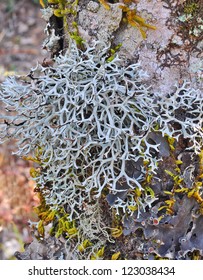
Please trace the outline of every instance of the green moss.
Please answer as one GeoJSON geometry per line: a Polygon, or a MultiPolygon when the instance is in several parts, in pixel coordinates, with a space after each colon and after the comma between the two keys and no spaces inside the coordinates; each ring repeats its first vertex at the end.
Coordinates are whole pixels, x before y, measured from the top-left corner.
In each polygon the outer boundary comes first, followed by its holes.
{"type": "Polygon", "coordinates": [[[78,231],[77,230],[75,221],[70,221],[69,216],[65,211],[63,207],[57,207],[57,209],[53,208],[53,206],[51,206],[47,205],[43,196],[42,192],[39,191],[40,205],[36,207],[34,209],[37,214],[39,218],[38,226],[37,227],[38,233],[40,237],[44,237],[45,231],[45,226],[51,223],[53,225],[52,226],[49,233],[57,238],[61,236],[62,235],[66,238],[71,238],[76,236],[78,231]]]}
{"type": "Polygon", "coordinates": [[[110,62],[114,60],[115,58],[116,52],[118,52],[122,45],[121,43],[119,44],[113,48],[110,49],[110,55],[108,59],[107,58],[107,62],[110,62]]]}
{"type": "MultiPolygon", "coordinates": [[[[64,30],[69,34],[72,39],[76,41],[77,45],[81,45],[83,41],[83,40],[80,35],[79,37],[78,31],[72,31],[73,28],[74,30],[74,25],[70,26],[68,26],[67,22],[67,18],[69,15],[75,17],[77,16],[77,9],[79,0],[76,0],[72,3],[68,1],[64,0],[48,0],[48,4],[53,8],[53,12],[56,17],[58,17],[63,18],[64,30]]],[[[147,35],[144,29],[146,28],[155,30],[157,28],[156,27],[146,23],[145,19],[144,19],[138,15],[135,9],[131,9],[129,5],[133,2],[131,0],[129,1],[124,1],[124,3],[118,7],[121,8],[123,12],[123,20],[127,22],[132,26],[138,29],[140,32],[143,39],[146,39],[147,35]]],[[[104,0],[99,0],[100,4],[104,6],[105,9],[110,10],[111,8],[108,1],[104,0]]],[[[113,60],[114,58],[114,53],[112,53],[108,60],[109,62],[113,60]]],[[[44,2],[42,0],[40,5],[45,6],[44,2]]],[[[115,3],[119,3],[119,1],[115,1],[115,3]]]]}
{"type": "Polygon", "coordinates": [[[91,255],[90,259],[93,260],[99,260],[103,259],[104,253],[104,251],[105,247],[103,245],[103,247],[99,249],[91,255]]]}
{"type": "Polygon", "coordinates": [[[193,15],[198,11],[199,7],[198,3],[193,2],[191,3],[186,3],[184,7],[184,13],[188,15],[190,14],[193,15]]]}
{"type": "Polygon", "coordinates": [[[68,33],[73,40],[75,40],[78,46],[82,44],[83,40],[82,39],[79,35],[78,30],[74,24],[74,19],[77,15],[78,0],[73,1],[75,2],[71,2],[64,0],[48,0],[49,7],[50,6],[51,6],[53,10],[53,13],[56,17],[63,18],[63,25],[64,33],[68,33]],[[71,25],[69,26],[67,22],[67,17],[71,17],[69,16],[73,17],[73,19],[71,25]]]}
{"type": "Polygon", "coordinates": [[[69,32],[70,38],[72,38],[76,43],[78,47],[81,47],[85,41],[84,42],[83,38],[79,35],[78,26],[76,22],[74,22],[72,23],[74,30],[73,32],[69,32]]]}

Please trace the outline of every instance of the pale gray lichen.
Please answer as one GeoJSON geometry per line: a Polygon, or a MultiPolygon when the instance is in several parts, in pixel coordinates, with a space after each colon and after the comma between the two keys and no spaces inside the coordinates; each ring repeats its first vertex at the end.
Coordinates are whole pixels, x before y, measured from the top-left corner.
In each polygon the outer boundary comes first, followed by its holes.
{"type": "Polygon", "coordinates": [[[53,14],[53,9],[50,7],[46,7],[48,8],[41,9],[42,17],[47,23],[51,17],[52,15],[53,17],[54,12],[53,14]]]}
{"type": "Polygon", "coordinates": [[[146,176],[146,166],[142,163],[147,162],[147,169],[149,173],[156,174],[158,162],[168,153],[165,136],[172,137],[178,139],[181,135],[190,142],[190,149],[199,154],[203,143],[203,100],[201,92],[187,87],[186,82],[171,94],[164,96],[157,94],[151,94],[149,89],[142,81],[147,77],[138,64],[132,64],[128,66],[122,66],[120,59],[116,56],[111,62],[107,62],[109,47],[97,41],[93,47],[86,46],[86,51],[80,51],[73,42],[66,55],[61,55],[56,59],[54,67],[44,67],[40,65],[30,73],[30,82],[19,81],[13,77],[9,78],[3,83],[0,95],[0,99],[6,106],[7,111],[17,113],[13,116],[3,116],[7,121],[1,124],[0,136],[3,141],[9,138],[15,138],[18,142],[18,149],[17,154],[21,156],[34,155],[36,151],[40,149],[40,166],[41,170],[36,180],[48,204],[54,208],[66,204],[71,219],[79,216],[84,203],[99,198],[103,192],[114,196],[114,202],[109,197],[109,202],[112,208],[132,215],[137,207],[137,215],[157,199],[145,191],[136,201],[134,190],[144,191],[142,184],[146,176]],[[140,160],[140,171],[136,172],[134,168],[140,160]]]}
{"type": "Polygon", "coordinates": [[[55,29],[51,29],[50,27],[50,30],[47,29],[44,31],[48,33],[46,34],[50,36],[48,37],[47,37],[43,43],[43,48],[46,49],[51,52],[52,51],[56,50],[58,47],[58,43],[60,39],[60,36],[56,35],[55,33],[55,29]]]}

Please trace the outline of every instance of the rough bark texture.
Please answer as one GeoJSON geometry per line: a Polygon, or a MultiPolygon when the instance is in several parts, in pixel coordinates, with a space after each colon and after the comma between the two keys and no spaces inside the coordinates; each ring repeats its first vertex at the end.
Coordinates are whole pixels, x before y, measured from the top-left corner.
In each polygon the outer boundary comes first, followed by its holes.
{"type": "MultiPolygon", "coordinates": [[[[116,215],[110,206],[114,198],[112,193],[106,201],[104,194],[99,198],[96,205],[84,205],[82,211],[88,213],[85,218],[81,215],[82,232],[86,236],[90,236],[84,231],[91,219],[100,220],[99,228],[94,228],[96,234],[100,236],[99,241],[94,237],[92,240],[99,243],[94,249],[85,255],[85,249],[92,246],[82,243],[83,248],[77,251],[80,242],[70,238],[67,242],[61,234],[60,240],[56,237],[45,236],[33,241],[30,245],[26,247],[25,252],[15,254],[20,259],[62,259],[93,258],[110,259],[115,252],[120,252],[120,259],[157,259],[161,258],[178,259],[189,259],[202,258],[203,254],[203,220],[202,213],[203,203],[201,186],[202,182],[202,155],[197,155],[192,151],[186,151],[190,146],[189,141],[180,136],[175,144],[175,148],[171,148],[172,143],[158,133],[152,132],[149,136],[148,140],[160,146],[159,155],[164,160],[159,164],[156,174],[150,178],[146,176],[145,181],[153,191],[156,198],[156,203],[152,203],[151,208],[147,207],[138,216],[137,211],[131,215],[116,215]],[[105,227],[115,229],[103,244],[106,233],[101,231],[105,227]],[[101,250],[104,245],[104,252],[101,250]]],[[[49,35],[44,46],[51,51],[53,57],[68,48],[70,37],[79,36],[91,46],[96,41],[101,41],[113,48],[119,44],[122,44],[117,53],[122,60],[122,65],[129,65],[138,62],[143,70],[148,73],[143,82],[150,87],[151,94],[167,95],[173,92],[176,86],[181,86],[186,79],[190,84],[190,88],[202,89],[203,85],[202,71],[203,67],[203,42],[202,1],[191,1],[143,0],[131,2],[128,6],[132,9],[136,9],[136,13],[152,26],[156,26],[156,30],[142,27],[148,36],[144,40],[140,30],[123,20],[125,14],[120,7],[121,3],[107,3],[110,9],[106,9],[101,3],[94,1],[80,0],[77,7],[71,6],[75,13],[66,12],[70,7],[71,3],[65,4],[63,17],[59,17],[52,14],[58,7],[50,5],[43,13],[45,18],[50,22],[47,28],[49,35]],[[77,27],[73,22],[77,22],[77,27]]],[[[129,161],[128,172],[134,174],[135,170],[139,174],[142,162],[134,165],[129,161]]],[[[177,111],[176,115],[178,119],[184,118],[185,112],[177,111]]]]}
{"type": "Polygon", "coordinates": [[[202,42],[203,37],[201,17],[202,19],[202,5],[201,1],[195,1],[193,2],[201,6],[196,15],[187,20],[182,15],[187,15],[184,11],[184,7],[192,3],[192,1],[137,1],[138,3],[134,5],[138,13],[142,17],[149,23],[156,26],[156,30],[147,29],[147,39],[144,41],[138,29],[122,21],[122,12],[119,7],[122,3],[114,4],[109,4],[111,9],[107,10],[100,4],[90,1],[79,1],[79,10],[77,18],[79,32],[84,39],[89,43],[93,40],[101,40],[114,46],[123,43],[118,53],[125,63],[132,63],[138,60],[145,71],[149,74],[148,80],[154,91],[165,94],[171,90],[180,80],[187,79],[195,84],[199,82],[198,86],[202,87],[202,53],[203,49],[202,42]]]}

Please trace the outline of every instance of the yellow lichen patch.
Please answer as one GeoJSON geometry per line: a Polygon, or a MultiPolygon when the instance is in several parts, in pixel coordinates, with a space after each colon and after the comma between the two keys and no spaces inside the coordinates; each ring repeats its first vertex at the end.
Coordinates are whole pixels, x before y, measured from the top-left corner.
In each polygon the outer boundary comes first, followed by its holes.
{"type": "Polygon", "coordinates": [[[107,62],[109,62],[113,61],[113,60],[115,57],[116,53],[120,48],[122,45],[121,43],[119,44],[113,48],[111,49],[110,50],[110,57],[108,57],[107,62]]]}
{"type": "Polygon", "coordinates": [[[175,214],[174,213],[174,209],[173,208],[176,201],[173,195],[170,199],[164,201],[166,205],[164,205],[160,207],[159,207],[158,211],[160,211],[164,209],[166,210],[166,214],[171,215],[175,214]]]}
{"type": "Polygon", "coordinates": [[[192,260],[201,260],[201,255],[199,251],[198,250],[194,250],[192,253],[192,260]]]}
{"type": "Polygon", "coordinates": [[[87,239],[85,239],[82,243],[77,246],[79,247],[77,247],[80,252],[82,253],[89,247],[93,245],[93,243],[92,243],[87,239]]]}
{"type": "Polygon", "coordinates": [[[103,247],[91,255],[90,259],[92,260],[96,260],[103,259],[104,251],[105,247],[103,245],[103,247]]]}
{"type": "Polygon", "coordinates": [[[65,238],[71,238],[77,235],[78,232],[75,221],[70,221],[69,216],[62,207],[57,209],[53,209],[49,206],[47,205],[45,200],[41,192],[39,192],[40,204],[40,205],[34,208],[35,213],[37,214],[40,220],[38,224],[38,232],[40,236],[44,236],[44,226],[49,225],[47,224],[53,223],[53,225],[49,233],[57,238],[61,236],[63,234],[65,238]]]}
{"type": "Polygon", "coordinates": [[[172,152],[173,151],[175,150],[174,144],[175,146],[175,138],[171,137],[167,135],[165,135],[167,138],[169,145],[169,146],[172,152]]]}
{"type": "Polygon", "coordinates": [[[39,146],[35,149],[35,151],[34,156],[25,156],[21,157],[25,160],[30,161],[40,164],[41,164],[41,161],[40,156],[41,156],[43,152],[43,148],[39,146]]]}
{"type": "Polygon", "coordinates": [[[40,174],[40,173],[39,169],[37,169],[33,167],[31,167],[30,170],[30,176],[33,178],[35,178],[39,176],[40,174]]]}
{"type": "Polygon", "coordinates": [[[203,177],[203,151],[202,149],[199,155],[199,178],[202,179],[203,177]]]}
{"type": "Polygon", "coordinates": [[[145,19],[144,19],[138,15],[135,9],[131,9],[126,6],[122,5],[118,6],[121,8],[126,15],[126,19],[129,24],[134,27],[138,29],[140,32],[144,40],[147,36],[145,30],[144,31],[143,27],[148,28],[154,30],[156,30],[156,27],[152,25],[146,23],[145,19]]]}
{"type": "Polygon", "coordinates": [[[71,238],[77,235],[78,231],[76,227],[75,221],[70,221],[67,214],[63,211],[65,213],[60,213],[57,218],[55,223],[54,228],[51,229],[52,234],[54,234],[56,238],[60,237],[63,234],[65,238],[71,238]],[[61,214],[61,218],[60,216],[61,214]]]}
{"type": "Polygon", "coordinates": [[[188,198],[193,197],[194,197],[199,204],[203,203],[203,200],[199,192],[202,186],[202,182],[196,182],[195,185],[195,187],[190,190],[187,195],[188,195],[188,198]]]}
{"type": "Polygon", "coordinates": [[[155,194],[152,188],[148,186],[145,186],[145,193],[149,193],[152,198],[156,197],[155,196],[155,194]]]}
{"type": "Polygon", "coordinates": [[[173,193],[169,191],[164,191],[165,194],[169,195],[173,195],[173,193]]]}
{"type": "Polygon", "coordinates": [[[127,208],[131,211],[134,212],[138,209],[138,206],[137,205],[131,206],[130,204],[127,208]]]}
{"type": "MultiPolygon", "coordinates": [[[[180,185],[183,181],[183,177],[182,179],[179,174],[177,175],[168,170],[165,170],[165,174],[166,173],[171,176],[171,177],[174,181],[174,185],[175,187],[180,185]]],[[[179,172],[179,169],[178,170],[179,172]]]]}
{"type": "MultiPolygon", "coordinates": [[[[176,201],[175,194],[182,193],[187,193],[188,189],[183,187],[183,183],[184,179],[180,176],[180,172],[179,168],[176,168],[175,171],[179,174],[174,174],[174,173],[168,170],[164,170],[166,174],[167,174],[173,179],[174,183],[173,187],[171,191],[164,191],[165,194],[169,196],[169,199],[168,199],[164,201],[165,205],[162,206],[157,210],[160,211],[164,209],[166,210],[166,214],[171,215],[175,214],[174,213],[174,205],[176,201]]],[[[182,164],[182,162],[178,161],[176,161],[176,164],[182,164]]]]}
{"type": "Polygon", "coordinates": [[[57,0],[48,0],[48,3],[51,4],[57,4],[61,1],[57,0]]]}
{"type": "Polygon", "coordinates": [[[82,46],[84,42],[83,38],[79,35],[78,26],[76,22],[73,22],[72,25],[74,30],[73,32],[69,32],[70,38],[71,38],[76,42],[77,46],[82,46]]]}
{"type": "Polygon", "coordinates": [[[111,258],[111,260],[117,260],[120,256],[121,253],[119,252],[121,251],[114,253],[111,258]]]}
{"type": "Polygon", "coordinates": [[[103,0],[99,0],[99,2],[103,5],[105,9],[110,10],[110,6],[107,1],[103,0]]]}
{"type": "Polygon", "coordinates": [[[121,225],[120,227],[116,228],[112,228],[111,231],[111,233],[112,237],[117,238],[121,236],[123,232],[121,225]]]}
{"type": "Polygon", "coordinates": [[[48,214],[44,219],[45,222],[48,223],[52,221],[53,221],[54,218],[56,214],[56,210],[50,210],[48,214]]]}
{"type": "Polygon", "coordinates": [[[129,4],[128,5],[133,3],[135,1],[131,0],[123,0],[124,5],[125,4],[129,4]]]}
{"type": "Polygon", "coordinates": [[[43,237],[45,232],[44,225],[43,221],[41,221],[43,220],[39,221],[37,229],[38,229],[38,231],[39,235],[43,237]]]}
{"type": "Polygon", "coordinates": [[[175,190],[175,193],[187,193],[188,192],[188,188],[183,188],[185,187],[178,189],[175,190]]]}
{"type": "Polygon", "coordinates": [[[41,163],[39,162],[41,161],[36,158],[34,158],[31,156],[25,156],[21,157],[25,160],[30,161],[37,163],[41,163]]]}
{"type": "Polygon", "coordinates": [[[181,165],[183,162],[181,160],[177,160],[174,162],[178,165],[181,165]]]}
{"type": "Polygon", "coordinates": [[[73,1],[75,2],[70,2],[63,0],[48,0],[48,2],[51,6],[53,10],[53,14],[57,17],[62,18],[63,22],[63,28],[65,33],[69,34],[70,38],[71,38],[76,41],[77,45],[77,46],[81,46],[84,41],[83,40],[79,34],[77,26],[77,24],[74,20],[77,15],[78,0],[73,1]],[[68,24],[66,19],[69,15],[72,19],[72,22],[68,24]]]}
{"type": "Polygon", "coordinates": [[[50,5],[54,5],[53,8],[53,12],[56,17],[64,17],[65,13],[65,5],[66,1],[62,0],[48,0],[48,2],[50,5]]]}
{"type": "Polygon", "coordinates": [[[39,0],[40,5],[41,5],[44,9],[46,5],[45,4],[43,0],[39,0]]]}
{"type": "Polygon", "coordinates": [[[65,14],[64,10],[58,9],[54,9],[54,11],[53,12],[56,17],[63,17],[65,14]]]}

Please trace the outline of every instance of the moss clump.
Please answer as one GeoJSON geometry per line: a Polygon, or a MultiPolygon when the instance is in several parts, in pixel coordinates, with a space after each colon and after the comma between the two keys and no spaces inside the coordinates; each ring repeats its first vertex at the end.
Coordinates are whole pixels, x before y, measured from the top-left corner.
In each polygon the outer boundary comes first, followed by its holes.
{"type": "Polygon", "coordinates": [[[197,13],[199,8],[199,4],[194,2],[190,3],[191,2],[187,3],[186,1],[186,4],[184,6],[184,10],[183,10],[185,14],[189,15],[189,14],[193,16],[197,13]]]}

